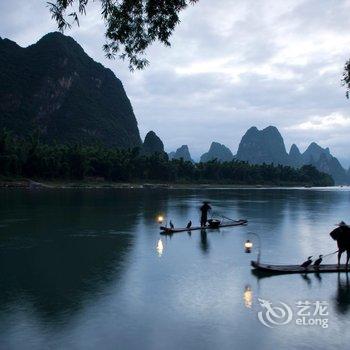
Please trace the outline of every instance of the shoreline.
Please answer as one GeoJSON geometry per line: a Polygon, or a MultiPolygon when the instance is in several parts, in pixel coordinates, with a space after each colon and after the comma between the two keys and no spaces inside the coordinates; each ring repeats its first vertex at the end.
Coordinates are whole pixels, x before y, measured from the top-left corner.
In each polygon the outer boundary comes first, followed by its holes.
{"type": "Polygon", "coordinates": [[[274,184],[257,184],[253,185],[249,184],[232,184],[210,183],[153,183],[149,182],[143,183],[137,183],[127,182],[123,183],[103,181],[103,180],[60,181],[58,180],[55,181],[18,179],[12,180],[0,180],[0,188],[11,188],[34,189],[270,189],[268,188],[274,189],[279,188],[283,189],[294,188],[303,188],[307,189],[314,188],[319,188],[350,187],[348,186],[330,186],[324,187],[299,184],[282,184],[278,185],[274,184]]]}

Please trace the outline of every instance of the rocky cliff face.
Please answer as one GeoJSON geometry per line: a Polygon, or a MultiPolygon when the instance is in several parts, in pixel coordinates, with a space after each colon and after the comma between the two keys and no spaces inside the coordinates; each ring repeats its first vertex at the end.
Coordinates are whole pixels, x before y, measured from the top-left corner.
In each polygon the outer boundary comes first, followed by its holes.
{"type": "Polygon", "coordinates": [[[121,82],[112,72],[90,58],[79,45],[71,38],[56,32],[47,34],[35,44],[24,49],[8,39],[0,39],[0,128],[8,128],[16,135],[21,137],[39,131],[43,140],[49,142],[56,141],[60,143],[77,142],[85,144],[94,144],[98,143],[112,147],[133,147],[141,145],[137,122],[132,107],[121,82]]]}
{"type": "Polygon", "coordinates": [[[250,128],[243,137],[240,143],[236,157],[239,160],[246,161],[253,164],[272,163],[277,164],[288,164],[288,155],[286,151],[283,139],[277,128],[272,126],[270,126],[262,130],[259,130],[255,127],[250,128]]]}
{"type": "Polygon", "coordinates": [[[228,148],[222,144],[213,141],[208,152],[203,154],[200,159],[200,162],[207,162],[216,159],[221,162],[228,161],[232,161],[234,157],[232,153],[229,148],[228,148]]]}
{"type": "Polygon", "coordinates": [[[188,161],[193,162],[192,158],[191,157],[189,149],[187,145],[182,145],[181,147],[176,150],[176,152],[170,152],[169,154],[169,158],[172,159],[181,159],[181,157],[184,161],[188,161]]]}

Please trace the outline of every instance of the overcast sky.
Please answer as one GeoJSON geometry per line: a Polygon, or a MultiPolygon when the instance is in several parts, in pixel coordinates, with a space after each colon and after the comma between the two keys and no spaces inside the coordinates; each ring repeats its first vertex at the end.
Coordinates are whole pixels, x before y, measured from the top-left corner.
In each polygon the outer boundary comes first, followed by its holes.
{"type": "MultiPolygon", "coordinates": [[[[254,125],[261,129],[271,124],[277,126],[284,137],[287,149],[295,142],[302,151],[314,140],[324,147],[329,146],[332,153],[342,159],[350,160],[350,101],[345,99],[345,91],[340,82],[345,61],[350,57],[350,1],[333,0],[200,0],[198,4],[182,12],[181,22],[172,38],[172,47],[168,48],[158,44],[152,46],[148,51],[147,57],[151,64],[145,71],[129,73],[126,62],[107,60],[101,48],[104,42],[104,27],[96,4],[89,7],[87,16],[81,19],[81,25],[64,33],[75,38],[90,56],[113,70],[117,77],[121,79],[135,111],[142,138],[148,130],[154,130],[162,139],[168,152],[186,143],[195,158],[207,151],[211,142],[215,141],[225,144],[235,153],[242,136],[248,128],[254,125]]],[[[9,38],[22,46],[27,46],[35,42],[48,32],[57,29],[50,17],[45,0],[0,0],[0,36],[9,38]]]]}

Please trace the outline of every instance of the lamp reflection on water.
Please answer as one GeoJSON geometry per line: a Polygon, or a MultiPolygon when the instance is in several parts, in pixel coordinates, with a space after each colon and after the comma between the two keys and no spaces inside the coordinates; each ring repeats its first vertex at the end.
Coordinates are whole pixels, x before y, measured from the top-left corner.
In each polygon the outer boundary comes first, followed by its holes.
{"type": "Polygon", "coordinates": [[[245,287],[243,296],[244,302],[245,307],[250,308],[252,307],[253,303],[253,294],[252,289],[250,285],[246,285],[245,287]]]}
{"type": "Polygon", "coordinates": [[[159,257],[161,257],[163,253],[164,248],[163,243],[161,239],[159,239],[157,243],[156,250],[158,254],[159,257]]]}

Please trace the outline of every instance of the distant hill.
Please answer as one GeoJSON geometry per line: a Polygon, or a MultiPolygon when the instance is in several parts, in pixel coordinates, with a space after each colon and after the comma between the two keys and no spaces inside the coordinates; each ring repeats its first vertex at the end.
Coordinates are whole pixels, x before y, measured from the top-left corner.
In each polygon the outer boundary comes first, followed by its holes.
{"type": "Polygon", "coordinates": [[[308,147],[304,153],[302,154],[303,162],[306,163],[312,163],[319,160],[319,159],[323,154],[324,156],[325,154],[326,158],[332,157],[331,156],[329,148],[324,148],[320,147],[317,143],[313,142],[308,146],[308,147]]]}
{"type": "Polygon", "coordinates": [[[313,165],[320,171],[331,175],[337,184],[345,184],[350,183],[350,179],[349,172],[344,169],[338,160],[330,152],[329,148],[322,148],[316,142],[311,143],[304,153],[301,153],[298,147],[294,143],[291,148],[289,154],[286,151],[284,141],[281,135],[276,127],[270,126],[260,131],[255,127],[250,128],[243,137],[240,143],[236,158],[239,160],[246,161],[252,164],[272,163],[276,164],[288,165],[296,168],[300,168],[304,165],[313,165]]]}
{"type": "Polygon", "coordinates": [[[98,143],[108,147],[117,147],[128,148],[142,145],[136,120],[132,107],[121,82],[112,72],[90,58],[84,51],[79,44],[70,37],[54,32],[46,35],[36,43],[26,48],[22,48],[12,41],[0,38],[0,129],[5,127],[20,137],[26,136],[36,131],[40,132],[42,140],[46,142],[93,144],[98,143]]]}
{"type": "Polygon", "coordinates": [[[141,151],[142,155],[149,156],[153,155],[154,154],[162,154],[166,155],[166,153],[164,150],[164,145],[162,141],[156,134],[154,131],[149,131],[146,135],[143,143],[141,151]]]}
{"type": "Polygon", "coordinates": [[[183,145],[174,152],[170,152],[169,155],[169,159],[181,159],[181,157],[184,161],[188,161],[193,162],[192,158],[191,157],[189,149],[187,145],[183,145]]]}
{"type": "Polygon", "coordinates": [[[239,145],[236,157],[239,160],[246,161],[253,164],[259,164],[268,163],[281,164],[285,165],[289,163],[288,156],[283,139],[277,128],[273,126],[270,126],[262,130],[259,130],[255,127],[250,128],[243,137],[239,145]]]}
{"type": "Polygon", "coordinates": [[[314,165],[317,169],[328,174],[332,176],[336,183],[341,184],[348,183],[350,179],[345,169],[341,165],[337,158],[331,155],[329,148],[322,148],[317,144],[313,142],[302,155],[302,163],[314,165]]]}
{"type": "Polygon", "coordinates": [[[200,162],[207,162],[216,159],[221,162],[227,161],[231,161],[235,158],[234,157],[232,153],[229,148],[228,148],[224,145],[217,142],[212,142],[212,143],[208,152],[204,153],[200,158],[200,162]]]}
{"type": "Polygon", "coordinates": [[[350,165],[350,161],[347,157],[343,157],[339,158],[338,156],[338,159],[341,164],[343,168],[348,169],[349,169],[350,165]]]}
{"type": "Polygon", "coordinates": [[[302,166],[303,164],[303,158],[301,153],[298,147],[294,144],[291,147],[289,154],[289,164],[294,167],[298,168],[302,166]]]}

